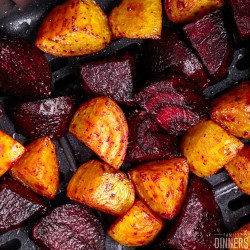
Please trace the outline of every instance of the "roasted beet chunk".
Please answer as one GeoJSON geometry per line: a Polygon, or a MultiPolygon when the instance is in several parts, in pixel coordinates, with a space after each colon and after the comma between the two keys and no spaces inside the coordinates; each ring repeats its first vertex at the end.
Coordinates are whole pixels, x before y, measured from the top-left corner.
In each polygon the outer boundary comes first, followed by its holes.
{"type": "Polygon", "coordinates": [[[215,201],[213,192],[209,184],[204,180],[195,176],[192,176],[188,193],[180,214],[174,222],[169,226],[169,230],[164,237],[164,239],[154,248],[158,250],[163,249],[175,249],[184,250],[188,249],[197,250],[205,249],[212,250],[216,249],[215,246],[215,238],[222,234],[224,229],[221,213],[215,201]]]}
{"type": "Polygon", "coordinates": [[[129,141],[125,161],[130,162],[137,162],[144,161],[161,159],[163,158],[168,159],[173,158],[180,155],[179,152],[178,141],[176,137],[170,135],[165,133],[156,122],[153,117],[149,115],[144,111],[139,111],[137,110],[128,116],[129,136],[129,141]]]}
{"type": "Polygon", "coordinates": [[[250,1],[248,0],[230,0],[230,4],[233,10],[234,16],[239,34],[242,39],[249,39],[250,37],[250,1]]]}
{"type": "Polygon", "coordinates": [[[19,38],[1,37],[0,40],[0,90],[9,95],[21,96],[38,97],[48,97],[51,93],[51,73],[49,65],[46,60],[42,53],[33,45],[31,45],[24,40],[19,38]]]}
{"type": "Polygon", "coordinates": [[[139,105],[149,113],[153,115],[157,121],[159,125],[171,134],[179,134],[187,130],[191,126],[195,125],[202,120],[207,119],[208,115],[208,105],[204,99],[203,99],[201,94],[199,95],[191,89],[192,85],[187,81],[183,78],[174,75],[172,76],[163,78],[152,81],[136,94],[135,99],[139,105]]]}
{"type": "Polygon", "coordinates": [[[201,62],[198,58],[188,46],[180,39],[178,35],[171,31],[167,29],[163,29],[162,36],[160,40],[150,40],[146,41],[144,47],[143,45],[144,62],[143,62],[147,71],[151,71],[154,75],[165,73],[173,72],[178,73],[183,75],[189,79],[194,81],[200,89],[203,89],[209,85],[210,81],[208,76],[201,62]]]}
{"type": "Polygon", "coordinates": [[[133,104],[132,96],[133,92],[133,75],[135,71],[134,66],[134,58],[131,56],[117,56],[113,58],[95,62],[88,63],[80,65],[80,72],[82,83],[83,89],[90,94],[107,96],[115,101],[119,103],[131,105],[133,104]]]}
{"type": "Polygon", "coordinates": [[[10,114],[13,121],[16,129],[21,133],[26,136],[30,139],[36,139],[46,135],[52,138],[58,138],[65,135],[68,129],[68,126],[73,115],[75,110],[75,103],[73,97],[61,96],[63,97],[52,98],[34,101],[16,103],[11,105],[10,110],[10,114]]]}
{"type": "Polygon", "coordinates": [[[208,15],[207,15],[200,19],[191,23],[187,24],[184,28],[185,33],[191,42],[196,51],[199,55],[202,61],[215,81],[217,81],[226,76],[228,71],[228,67],[231,62],[232,58],[231,47],[230,48],[229,38],[224,26],[224,25],[220,10],[213,13],[208,15]]]}
{"type": "Polygon", "coordinates": [[[0,185],[0,232],[4,232],[9,230],[23,226],[25,222],[29,221],[35,217],[46,212],[47,209],[44,201],[40,198],[32,191],[24,187],[16,181],[6,177],[0,185]]]}
{"type": "Polygon", "coordinates": [[[105,239],[104,232],[102,226],[100,222],[89,209],[81,205],[75,204],[67,204],[53,210],[52,212],[45,217],[39,222],[36,225],[33,229],[33,237],[38,244],[47,249],[59,250],[74,250],[79,249],[86,250],[84,249],[99,250],[105,250],[105,239]]]}

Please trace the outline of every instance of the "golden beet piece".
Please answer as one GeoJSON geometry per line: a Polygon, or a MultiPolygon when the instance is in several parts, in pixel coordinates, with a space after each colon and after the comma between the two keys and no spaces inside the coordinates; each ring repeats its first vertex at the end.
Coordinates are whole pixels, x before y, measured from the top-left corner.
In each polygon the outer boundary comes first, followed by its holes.
{"type": "Polygon", "coordinates": [[[156,236],[157,237],[164,225],[164,220],[154,214],[142,201],[136,200],[132,208],[123,216],[118,218],[111,226],[108,231],[108,235],[120,244],[128,246],[143,246],[148,244],[155,240],[156,236]]]}
{"type": "Polygon", "coordinates": [[[75,114],[71,122],[70,126],[69,131],[96,153],[99,157],[110,165],[117,169],[120,167],[123,162],[126,152],[128,141],[128,126],[123,112],[120,108],[115,102],[110,99],[106,97],[98,97],[88,101],[81,105],[75,114]]]}
{"type": "Polygon", "coordinates": [[[204,121],[192,127],[187,131],[182,140],[181,145],[183,155],[187,158],[191,171],[195,174],[200,177],[206,177],[210,176],[214,174],[218,171],[226,164],[231,161],[244,146],[242,142],[233,136],[229,134],[222,128],[218,125],[212,121],[204,121]]]}
{"type": "Polygon", "coordinates": [[[142,38],[140,39],[147,38],[157,39],[161,37],[162,24],[162,9],[161,0],[122,0],[119,6],[115,7],[111,12],[109,18],[109,22],[111,29],[113,38],[142,38]]]}
{"type": "Polygon", "coordinates": [[[22,155],[25,151],[25,148],[18,142],[12,138],[12,137],[0,130],[0,177],[8,171],[14,163],[18,161],[18,160],[22,155]]]}
{"type": "Polygon", "coordinates": [[[175,158],[173,159],[150,162],[142,164],[128,172],[130,178],[135,187],[136,192],[141,199],[156,213],[166,219],[171,219],[175,217],[178,213],[185,198],[187,189],[189,168],[187,162],[184,158],[175,158]]]}
{"type": "Polygon", "coordinates": [[[243,138],[250,139],[250,85],[250,81],[246,81],[228,91],[213,102],[212,105],[211,119],[217,123],[233,135],[237,137],[243,138]]]}
{"type": "Polygon", "coordinates": [[[221,7],[225,4],[225,0],[199,0],[201,1],[193,0],[165,0],[165,10],[167,15],[169,19],[175,23],[180,23],[187,22],[212,12],[217,9],[221,7]]]}
{"type": "Polygon", "coordinates": [[[68,185],[67,190],[67,196],[71,199],[101,211],[118,216],[122,215],[128,211],[132,206],[134,202],[135,196],[134,188],[131,182],[126,175],[126,174],[119,170],[117,170],[105,163],[97,160],[91,160],[78,168],[76,172],[71,179],[68,185]]]}
{"type": "Polygon", "coordinates": [[[245,250],[250,249],[250,223],[248,223],[236,231],[232,233],[228,239],[227,244],[229,250],[245,250]]]}
{"type": "Polygon", "coordinates": [[[102,10],[96,3],[94,0],[69,0],[64,3],[54,8],[43,21],[39,29],[35,43],[38,48],[45,52],[59,57],[84,55],[96,52],[102,50],[110,41],[111,37],[111,33],[109,29],[107,17],[102,10]]]}
{"type": "Polygon", "coordinates": [[[59,183],[59,171],[58,162],[57,158],[55,145],[49,137],[43,137],[27,145],[26,151],[18,162],[18,163],[13,166],[10,171],[11,176],[16,179],[29,188],[40,195],[41,195],[50,199],[54,198],[58,189],[59,183]]]}
{"type": "Polygon", "coordinates": [[[226,163],[225,168],[229,174],[232,179],[238,187],[240,189],[245,193],[249,195],[250,195],[250,149],[250,145],[245,145],[243,149],[239,152],[235,158],[227,164],[226,163]]]}

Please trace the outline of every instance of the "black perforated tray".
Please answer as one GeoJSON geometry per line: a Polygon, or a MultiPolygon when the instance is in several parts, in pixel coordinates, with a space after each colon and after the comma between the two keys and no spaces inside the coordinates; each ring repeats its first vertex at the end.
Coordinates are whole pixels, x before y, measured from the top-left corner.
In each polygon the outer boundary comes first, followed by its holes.
{"type": "MultiPolygon", "coordinates": [[[[222,171],[217,174],[206,179],[213,185],[217,202],[221,209],[225,225],[228,231],[231,232],[250,221],[250,197],[238,190],[225,171],[222,171]]],[[[112,43],[104,50],[96,54],[82,57],[63,58],[59,58],[49,55],[45,55],[50,64],[53,72],[53,83],[54,93],[62,94],[78,87],[78,79],[74,67],[77,63],[105,57],[127,49],[131,50],[139,51],[143,41],[132,39],[121,39],[112,43]]],[[[35,38],[37,29],[42,19],[52,7],[63,1],[60,0],[34,0],[27,8],[20,10],[17,5],[13,10],[0,20],[0,33],[23,37],[32,43],[35,38]]],[[[220,82],[204,91],[206,96],[213,98],[221,92],[243,80],[250,79],[250,44],[248,41],[242,42],[238,38],[234,21],[230,10],[224,7],[223,14],[226,20],[228,31],[232,39],[235,50],[233,62],[231,64],[228,76],[220,82]]],[[[94,157],[94,154],[80,142],[71,135],[68,135],[55,141],[59,158],[60,170],[60,185],[58,193],[56,197],[51,203],[51,208],[67,202],[67,199],[64,192],[67,184],[74,171],[84,162],[94,157]]],[[[0,234],[0,250],[14,250],[18,249],[25,250],[40,249],[30,239],[30,233],[31,223],[25,227],[0,234]]],[[[16,133],[12,124],[8,117],[4,116],[0,118],[0,129],[11,135],[19,141],[25,142],[25,138],[21,135],[16,133]]],[[[99,0],[98,2],[104,11],[108,12],[120,1],[116,0],[99,0]]],[[[106,246],[106,250],[127,249],[132,249],[117,244],[107,237],[106,246]]],[[[173,26],[164,15],[164,25],[169,26],[173,26]]],[[[106,218],[100,213],[104,223],[106,218]]],[[[3,101],[7,97],[0,97],[3,101]]]]}

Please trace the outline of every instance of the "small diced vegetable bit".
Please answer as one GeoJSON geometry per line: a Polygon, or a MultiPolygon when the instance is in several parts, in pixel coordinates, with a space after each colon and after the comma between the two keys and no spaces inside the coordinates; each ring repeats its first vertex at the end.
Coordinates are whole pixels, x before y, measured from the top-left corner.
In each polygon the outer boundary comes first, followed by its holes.
{"type": "Polygon", "coordinates": [[[178,213],[186,195],[188,180],[189,168],[187,162],[184,158],[174,158],[174,159],[151,162],[146,163],[142,164],[135,168],[129,171],[129,176],[135,186],[136,192],[141,199],[156,213],[166,219],[171,219],[175,217],[178,213]]]}
{"type": "Polygon", "coordinates": [[[0,130],[0,173],[0,177],[4,174],[11,168],[14,163],[18,161],[18,160],[22,155],[25,151],[25,148],[18,142],[12,138],[12,137],[0,130]]]}
{"type": "Polygon", "coordinates": [[[210,176],[214,174],[218,171],[226,164],[232,160],[243,147],[244,145],[240,140],[229,134],[222,128],[218,125],[212,121],[204,121],[192,127],[187,131],[182,140],[181,145],[182,150],[183,154],[187,159],[190,166],[190,170],[195,174],[200,177],[206,177],[210,176]]]}
{"type": "Polygon", "coordinates": [[[240,189],[245,193],[249,195],[250,195],[250,149],[250,145],[245,145],[243,149],[239,152],[235,158],[226,165],[225,164],[225,169],[226,169],[230,176],[238,187],[240,189]]]}
{"type": "Polygon", "coordinates": [[[229,250],[244,250],[249,249],[250,245],[250,223],[248,223],[236,231],[232,233],[230,237],[228,239],[227,245],[229,250]]]}
{"type": "Polygon", "coordinates": [[[120,244],[128,246],[143,246],[148,244],[154,240],[158,235],[164,225],[164,221],[159,217],[157,217],[141,200],[136,200],[132,208],[123,216],[117,219],[114,224],[112,224],[108,231],[108,235],[120,244]]]}
{"type": "Polygon", "coordinates": [[[31,189],[35,192],[41,195],[50,199],[54,198],[57,192],[59,184],[59,170],[57,157],[55,145],[49,137],[42,137],[28,145],[24,154],[18,162],[18,163],[13,166],[10,171],[11,176],[19,181],[26,186],[31,189]]]}
{"type": "Polygon", "coordinates": [[[74,200],[91,207],[104,212],[115,215],[122,215],[126,213],[132,206],[134,202],[135,196],[134,188],[131,182],[126,175],[126,174],[121,171],[117,170],[105,163],[97,160],[92,160],[80,166],[71,179],[68,185],[67,190],[67,195],[70,199],[74,200]]]}
{"type": "Polygon", "coordinates": [[[210,13],[215,10],[220,8],[221,7],[225,4],[225,0],[199,0],[201,1],[193,0],[165,0],[165,10],[168,17],[172,22],[177,23],[181,23],[190,21],[206,14],[210,13]]]}
{"type": "Polygon", "coordinates": [[[115,102],[110,99],[106,97],[97,97],[86,102],[82,104],[75,114],[71,122],[70,126],[69,131],[74,135],[87,146],[91,149],[103,160],[113,167],[117,169],[120,167],[123,162],[126,152],[128,141],[128,127],[125,116],[120,108],[115,102]]]}
{"type": "Polygon", "coordinates": [[[250,81],[245,81],[228,91],[224,94],[214,101],[212,103],[211,119],[217,123],[230,133],[236,137],[250,139],[250,104],[249,100],[250,92],[250,81]]]}
{"type": "Polygon", "coordinates": [[[109,18],[109,22],[111,29],[113,38],[142,38],[140,39],[147,38],[157,39],[161,37],[162,22],[162,7],[161,0],[122,0],[119,6],[115,7],[111,12],[109,18]]]}
{"type": "Polygon", "coordinates": [[[73,56],[90,54],[101,50],[111,41],[111,33],[109,29],[107,17],[100,7],[98,6],[94,0],[67,0],[66,2],[54,8],[44,19],[40,28],[39,28],[36,40],[36,46],[44,52],[57,56],[73,56]]]}

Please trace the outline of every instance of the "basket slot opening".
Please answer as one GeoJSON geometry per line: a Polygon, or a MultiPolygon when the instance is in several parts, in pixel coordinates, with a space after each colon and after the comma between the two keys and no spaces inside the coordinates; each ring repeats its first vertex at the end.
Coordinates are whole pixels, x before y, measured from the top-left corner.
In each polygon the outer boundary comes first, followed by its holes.
{"type": "Polygon", "coordinates": [[[0,250],[8,250],[12,249],[10,250],[15,250],[20,249],[21,245],[21,244],[20,240],[16,239],[13,239],[9,241],[0,246],[0,250]]]}
{"type": "Polygon", "coordinates": [[[250,68],[250,55],[246,55],[245,57],[239,60],[236,64],[236,68],[239,70],[245,70],[250,68]]]}
{"type": "Polygon", "coordinates": [[[250,222],[250,214],[248,214],[238,220],[237,221],[237,227],[239,228],[245,225],[250,222]]]}
{"type": "Polygon", "coordinates": [[[249,196],[245,194],[244,194],[240,196],[235,199],[231,200],[228,204],[228,208],[232,211],[235,211],[249,204],[250,204],[250,196],[249,196]]]}

